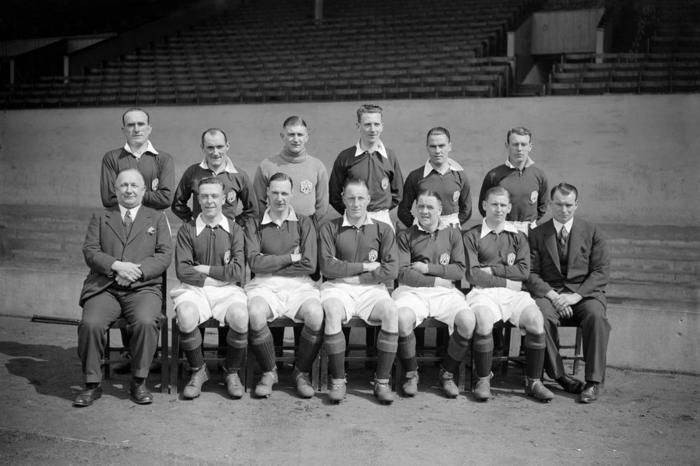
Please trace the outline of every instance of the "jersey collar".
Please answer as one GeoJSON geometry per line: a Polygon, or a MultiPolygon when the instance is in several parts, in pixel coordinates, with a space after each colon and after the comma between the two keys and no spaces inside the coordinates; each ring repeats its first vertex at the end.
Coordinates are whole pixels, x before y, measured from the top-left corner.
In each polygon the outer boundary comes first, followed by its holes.
{"type": "Polygon", "coordinates": [[[143,155],[147,153],[150,153],[154,155],[158,155],[158,151],[157,151],[149,140],[146,145],[144,150],[137,152],[133,151],[129,145],[127,141],[123,148],[126,152],[138,159],[143,155]]]}
{"type": "MultiPolygon", "coordinates": [[[[218,223],[209,225],[209,226],[213,228],[219,226],[228,233],[231,233],[228,219],[222,214],[220,219],[218,223]]],[[[201,212],[197,217],[195,222],[196,226],[196,236],[199,236],[201,233],[208,225],[203,219],[201,212]]]]}
{"type": "MultiPolygon", "coordinates": [[[[276,223],[269,214],[270,210],[268,206],[265,211],[260,225],[265,225],[271,223],[276,223]]],[[[298,218],[292,206],[290,204],[289,211],[287,217],[282,220],[282,222],[287,221],[291,222],[292,221],[297,222],[298,218]]]]}
{"type": "MultiPolygon", "coordinates": [[[[482,222],[481,232],[480,235],[480,239],[483,238],[493,231],[487,224],[485,218],[482,222]]],[[[506,231],[512,233],[517,233],[518,231],[511,223],[507,222],[506,221],[503,231],[506,231]]]]}
{"type": "MultiPolygon", "coordinates": [[[[355,226],[351,223],[349,221],[346,214],[344,212],[343,217],[342,227],[352,227],[355,226]]],[[[360,226],[369,225],[370,225],[374,223],[371,218],[367,215],[366,214],[365,222],[360,226]]]]}
{"type": "MultiPolygon", "coordinates": [[[[232,160],[227,156],[226,155],[225,159],[223,172],[225,172],[233,174],[238,173],[237,169],[234,166],[232,160]]],[[[199,165],[199,167],[203,169],[212,171],[209,167],[206,160],[206,156],[199,165]]]]}
{"type": "MultiPolygon", "coordinates": [[[[382,141],[380,139],[376,145],[376,149],[375,151],[379,153],[383,158],[389,158],[385,147],[382,141]]],[[[355,152],[354,156],[357,157],[369,151],[362,148],[359,139],[355,146],[355,152]]]]}
{"type": "Polygon", "coordinates": [[[436,171],[438,173],[442,175],[446,174],[449,171],[463,171],[463,167],[459,164],[453,160],[448,158],[447,166],[442,172],[438,170],[431,165],[429,159],[425,164],[423,172],[423,178],[427,177],[432,171],[436,171]]]}
{"type": "MultiPolygon", "coordinates": [[[[532,166],[535,162],[528,156],[523,167],[523,169],[532,166]]],[[[519,169],[513,165],[509,160],[510,159],[506,159],[505,164],[508,168],[515,169],[519,169]]]]}

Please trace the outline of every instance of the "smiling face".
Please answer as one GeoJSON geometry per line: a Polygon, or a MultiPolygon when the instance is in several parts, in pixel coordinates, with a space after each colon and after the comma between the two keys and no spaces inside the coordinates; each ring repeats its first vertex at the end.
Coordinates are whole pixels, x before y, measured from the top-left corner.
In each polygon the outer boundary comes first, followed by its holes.
{"type": "Polygon", "coordinates": [[[416,208],[418,216],[418,224],[425,230],[431,232],[437,229],[442,211],[441,205],[438,199],[432,195],[420,195],[416,201],[416,208]]]}
{"type": "Polygon", "coordinates": [[[230,146],[225,137],[221,132],[213,131],[205,134],[203,138],[202,150],[209,168],[215,172],[218,172],[224,165],[227,154],[230,146]]]}
{"type": "Polygon", "coordinates": [[[207,222],[213,222],[218,218],[222,211],[222,207],[225,199],[222,184],[214,183],[204,183],[199,186],[198,199],[201,209],[202,215],[207,222]]]}
{"type": "Polygon", "coordinates": [[[364,113],[360,115],[360,119],[357,124],[360,135],[360,139],[363,146],[367,147],[371,147],[379,141],[383,129],[382,116],[380,113],[364,113]]]}
{"type": "Polygon", "coordinates": [[[349,183],[345,188],[343,192],[343,202],[345,206],[347,218],[352,222],[357,222],[361,221],[365,218],[367,211],[367,207],[370,201],[370,197],[368,189],[364,184],[349,183]]]}
{"type": "Polygon", "coordinates": [[[302,154],[305,150],[305,146],[308,141],[308,133],[307,128],[300,124],[296,124],[285,127],[280,135],[283,142],[285,151],[293,155],[297,155],[302,154]]]}
{"type": "Polygon", "coordinates": [[[133,149],[138,148],[147,143],[149,137],[152,129],[148,121],[148,117],[145,112],[138,110],[134,110],[127,112],[124,116],[122,130],[127,140],[128,145],[133,149]]]}
{"type": "Polygon", "coordinates": [[[267,189],[267,200],[270,210],[283,217],[288,211],[290,205],[292,193],[292,184],[287,180],[282,179],[271,181],[267,189]]]}
{"type": "Polygon", "coordinates": [[[141,204],[145,191],[145,184],[142,176],[136,169],[129,169],[121,172],[118,176],[115,183],[115,189],[118,203],[125,208],[130,209],[137,207],[141,204]]]}

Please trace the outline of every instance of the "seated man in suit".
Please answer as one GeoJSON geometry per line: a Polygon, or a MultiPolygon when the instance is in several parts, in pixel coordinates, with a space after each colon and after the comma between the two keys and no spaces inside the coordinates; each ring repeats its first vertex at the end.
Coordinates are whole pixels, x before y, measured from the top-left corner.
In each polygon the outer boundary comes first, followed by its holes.
{"type": "MultiPolygon", "coordinates": [[[[399,335],[397,355],[406,370],[406,379],[402,386],[405,396],[415,396],[418,386],[418,368],[416,358],[416,339],[413,329],[429,317],[433,317],[446,324],[455,339],[471,340],[475,324],[474,315],[468,307],[461,291],[454,287],[453,281],[461,280],[465,271],[464,247],[460,231],[441,221],[442,207],[438,194],[431,191],[421,191],[416,198],[416,209],[418,216],[418,223],[399,233],[397,239],[399,255],[399,287],[392,293],[399,312],[399,335]],[[454,336],[453,330],[459,334],[454,336]]],[[[457,368],[452,366],[450,372],[443,371],[443,389],[453,397],[458,396],[450,388],[456,388],[451,376],[457,368]]],[[[465,357],[463,352],[448,351],[458,364],[465,357]]],[[[454,343],[448,347],[454,350],[454,343]]]]}
{"type": "Polygon", "coordinates": [[[251,270],[255,277],[246,287],[250,323],[251,345],[264,372],[254,392],[259,397],[268,397],[277,378],[271,334],[267,322],[283,316],[304,324],[299,340],[299,345],[296,355],[294,375],[298,394],[303,398],[311,398],[315,393],[308,374],[322,344],[321,331],[323,316],[319,291],[315,283],[310,276],[317,268],[317,238],[313,220],[309,217],[296,213],[291,204],[293,186],[292,177],[279,171],[270,177],[266,195],[267,207],[260,222],[249,225],[246,232],[247,254],[251,270]]]}
{"type": "Polygon", "coordinates": [[[137,169],[126,169],[117,176],[114,188],[119,204],[99,215],[94,215],[90,222],[83,247],[83,253],[90,271],[84,283],[79,303],[83,308],[82,320],[78,328],[78,351],[86,381],[85,389],[76,396],[73,405],[80,407],[89,406],[103,394],[100,384],[102,379],[101,360],[106,346],[106,334],[111,323],[123,316],[127,319],[133,376],[129,391],[132,400],[139,404],[151,403],[153,398],[145,383],[158,342],[162,298],[161,293],[162,275],[171,261],[172,253],[170,230],[164,214],[142,205],[142,200],[146,189],[143,177],[137,169]]]}
{"type": "Polygon", "coordinates": [[[553,219],[533,230],[530,237],[531,261],[531,271],[527,284],[544,316],[547,341],[545,368],[547,375],[556,380],[568,393],[580,393],[579,399],[583,404],[597,400],[600,384],[604,381],[607,347],[611,328],[606,315],[606,303],[605,288],[609,279],[610,258],[606,243],[599,229],[593,224],[574,216],[577,207],[578,191],[572,184],[560,183],[551,190],[551,200],[553,219]],[[559,350],[559,344],[557,328],[561,322],[573,322],[582,329],[586,385],[565,373],[559,350]]]}
{"type": "Polygon", "coordinates": [[[478,379],[473,394],[477,400],[486,401],[491,397],[490,386],[492,355],[494,346],[492,332],[494,323],[500,321],[508,322],[525,331],[526,365],[525,394],[543,402],[549,402],[554,396],[541,382],[545,349],[545,334],[542,314],[529,294],[521,290],[523,281],[528,280],[530,255],[526,236],[505,220],[511,209],[509,193],[505,187],[497,186],[489,189],[485,194],[482,208],[486,214],[482,224],[472,228],[463,234],[467,265],[467,279],[474,286],[467,296],[467,303],[476,315],[476,329],[473,341],[475,368],[478,379]]]}
{"type": "Polygon", "coordinates": [[[325,345],[331,377],[329,400],[336,403],[342,401],[346,392],[345,367],[344,369],[346,342],[341,325],[356,315],[370,325],[381,325],[377,340],[377,366],[374,384],[374,394],[381,403],[388,404],[394,401],[389,381],[390,375],[398,344],[398,316],[396,306],[387,290],[386,283],[397,279],[398,263],[395,237],[391,226],[381,221],[372,220],[367,213],[370,195],[367,185],[363,180],[347,179],[343,189],[344,215],[322,225],[319,234],[319,248],[322,274],[329,280],[321,286],[321,300],[325,316],[325,345]]]}
{"type": "Polygon", "coordinates": [[[228,393],[234,399],[241,398],[244,391],[238,373],[242,365],[248,338],[248,319],[246,295],[236,283],[242,280],[245,268],[244,257],[244,232],[236,223],[223,214],[223,206],[225,201],[224,184],[217,176],[199,179],[197,187],[197,202],[202,210],[195,219],[183,225],[178,232],[176,248],[176,272],[181,285],[171,291],[181,343],[192,372],[191,378],[183,390],[183,398],[193,399],[199,396],[203,385],[209,378],[202,350],[202,337],[198,326],[211,318],[217,319],[220,323],[228,325],[226,358],[224,363],[225,381],[228,393]]]}

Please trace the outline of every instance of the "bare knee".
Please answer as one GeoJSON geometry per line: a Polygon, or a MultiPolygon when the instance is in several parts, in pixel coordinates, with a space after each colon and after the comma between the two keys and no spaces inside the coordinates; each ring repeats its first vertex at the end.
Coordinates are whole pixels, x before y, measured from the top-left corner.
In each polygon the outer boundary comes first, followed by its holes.
{"type": "Polygon", "coordinates": [[[324,301],[322,305],[325,322],[325,334],[332,335],[340,332],[342,327],[342,323],[345,317],[345,310],[343,305],[338,299],[329,299],[324,301]]]}
{"type": "Polygon", "coordinates": [[[175,310],[177,318],[177,325],[179,330],[183,333],[191,333],[196,329],[199,323],[199,311],[194,303],[182,302],[175,310]]]}
{"type": "Polygon", "coordinates": [[[522,311],[520,319],[520,328],[525,330],[528,333],[539,335],[544,333],[544,319],[542,314],[537,306],[531,306],[522,311]]]}
{"type": "Polygon", "coordinates": [[[393,300],[389,299],[385,299],[375,304],[375,306],[370,315],[370,319],[374,321],[381,321],[381,327],[384,331],[392,333],[398,333],[398,310],[393,300]]]}
{"type": "Polygon", "coordinates": [[[302,305],[299,311],[299,315],[303,320],[305,325],[311,329],[316,331],[320,330],[323,324],[324,312],[320,302],[316,299],[307,299],[302,305]]]}
{"type": "Polygon", "coordinates": [[[472,306],[475,318],[475,331],[480,335],[488,335],[492,333],[494,322],[495,324],[493,313],[489,307],[485,306],[472,306]]]}
{"type": "Polygon", "coordinates": [[[414,330],[416,322],[415,313],[411,309],[404,307],[398,309],[398,327],[400,336],[408,336],[414,330]]]}
{"type": "Polygon", "coordinates": [[[247,332],[249,324],[248,319],[248,312],[246,306],[242,304],[233,304],[226,310],[225,321],[228,327],[239,333],[243,333],[247,332]]]}
{"type": "Polygon", "coordinates": [[[253,330],[261,330],[267,323],[267,317],[270,311],[268,304],[262,298],[256,297],[251,299],[248,303],[249,327],[253,330]]]}
{"type": "Polygon", "coordinates": [[[474,313],[471,309],[465,309],[460,311],[456,314],[454,323],[455,331],[458,331],[460,335],[468,339],[472,337],[474,330],[476,326],[476,319],[474,313]]]}

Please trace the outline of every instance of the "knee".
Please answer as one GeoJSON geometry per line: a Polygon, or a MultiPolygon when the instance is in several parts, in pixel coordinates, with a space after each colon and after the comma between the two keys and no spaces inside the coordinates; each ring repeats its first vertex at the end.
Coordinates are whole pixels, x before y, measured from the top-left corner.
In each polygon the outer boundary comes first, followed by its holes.
{"type": "Polygon", "coordinates": [[[388,299],[380,302],[376,305],[379,310],[379,316],[383,325],[389,325],[393,324],[398,325],[398,310],[393,300],[388,299]]]}
{"type": "Polygon", "coordinates": [[[593,302],[587,304],[584,317],[581,320],[581,325],[584,326],[591,325],[595,326],[602,325],[607,321],[607,318],[605,308],[602,304],[597,301],[590,300],[593,302]]]}
{"type": "Polygon", "coordinates": [[[329,323],[331,325],[341,325],[345,317],[345,311],[343,305],[339,301],[330,299],[324,302],[322,308],[323,308],[324,318],[328,327],[329,323]]]}
{"type": "Polygon", "coordinates": [[[406,336],[410,334],[413,330],[416,324],[415,315],[411,309],[405,307],[398,309],[398,318],[399,334],[402,336],[406,336]]]}
{"type": "Polygon", "coordinates": [[[471,309],[466,309],[461,311],[456,314],[454,323],[455,329],[461,335],[470,339],[473,334],[476,325],[476,321],[474,313],[471,309]]]}
{"type": "Polygon", "coordinates": [[[260,298],[254,298],[248,302],[248,311],[249,327],[254,330],[258,330],[264,327],[267,323],[267,316],[269,308],[266,302],[260,298]]]}
{"type": "Polygon", "coordinates": [[[307,300],[302,306],[300,310],[304,321],[304,324],[313,330],[320,330],[323,324],[324,312],[319,301],[315,300],[307,300]]]}
{"type": "Polygon", "coordinates": [[[246,332],[248,328],[248,314],[247,309],[244,305],[240,305],[234,304],[227,309],[225,317],[225,321],[228,327],[238,332],[246,332]]]}
{"type": "Polygon", "coordinates": [[[474,313],[475,321],[475,330],[478,334],[483,335],[490,335],[493,329],[494,321],[493,315],[490,308],[485,306],[474,306],[472,309],[474,313]]]}
{"type": "Polygon", "coordinates": [[[199,322],[199,314],[195,305],[191,303],[181,303],[175,310],[177,318],[177,328],[183,333],[190,333],[196,329],[199,322]]]}
{"type": "Polygon", "coordinates": [[[544,333],[544,319],[542,314],[537,306],[532,306],[525,309],[521,315],[520,322],[520,327],[528,333],[539,335],[544,333]]]}

